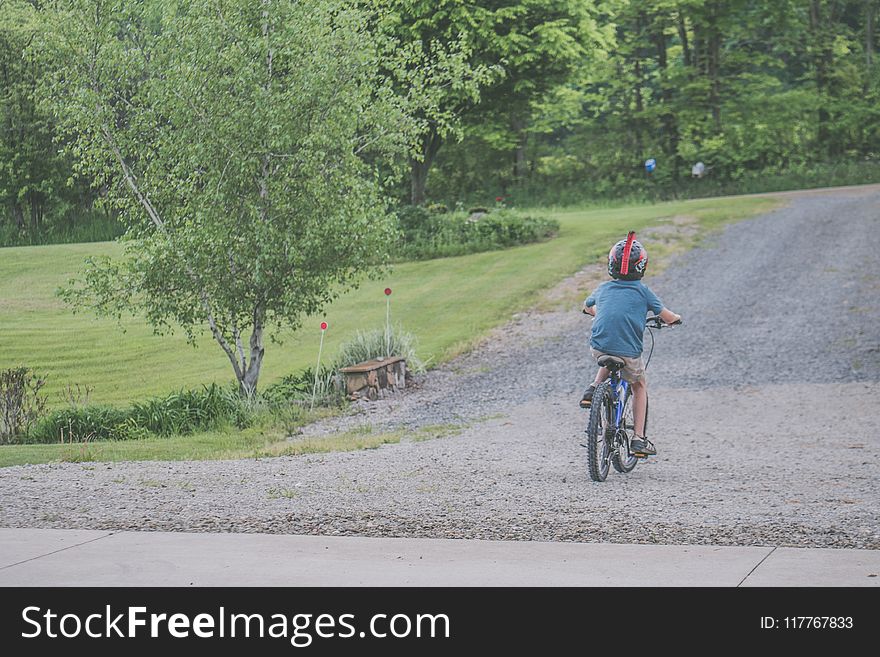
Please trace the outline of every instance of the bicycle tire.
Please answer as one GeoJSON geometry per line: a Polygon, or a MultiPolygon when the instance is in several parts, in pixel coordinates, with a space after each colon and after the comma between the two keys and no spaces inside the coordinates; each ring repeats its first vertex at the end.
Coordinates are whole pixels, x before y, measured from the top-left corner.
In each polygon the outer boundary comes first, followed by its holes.
{"type": "Polygon", "coordinates": [[[608,428],[612,425],[611,418],[610,389],[607,382],[599,385],[595,390],[593,394],[587,428],[587,445],[588,468],[591,479],[600,483],[606,479],[609,469],[608,453],[610,449],[608,441],[608,428]]]}
{"type": "MultiPolygon", "coordinates": [[[[625,474],[630,472],[635,468],[638,463],[639,458],[629,453],[626,444],[615,449],[611,457],[611,462],[617,472],[625,474]]],[[[633,408],[634,402],[632,391],[628,387],[626,398],[624,402],[624,410],[622,419],[624,428],[629,438],[634,434],[634,412],[633,408]]]]}

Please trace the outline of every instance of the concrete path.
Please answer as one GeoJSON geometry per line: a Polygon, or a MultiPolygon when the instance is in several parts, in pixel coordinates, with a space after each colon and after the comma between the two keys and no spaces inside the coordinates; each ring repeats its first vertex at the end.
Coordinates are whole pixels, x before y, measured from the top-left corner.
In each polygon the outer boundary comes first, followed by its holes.
{"type": "Polygon", "coordinates": [[[654,545],[344,537],[298,535],[177,533],[0,528],[0,586],[723,586],[880,586],[880,550],[654,545]]]}

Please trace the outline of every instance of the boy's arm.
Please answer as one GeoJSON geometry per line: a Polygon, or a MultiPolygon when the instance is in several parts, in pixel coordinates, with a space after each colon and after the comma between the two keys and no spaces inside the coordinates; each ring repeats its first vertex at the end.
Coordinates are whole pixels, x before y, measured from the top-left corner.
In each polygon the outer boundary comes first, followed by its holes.
{"type": "Polygon", "coordinates": [[[596,313],[595,306],[596,302],[594,294],[592,294],[585,299],[582,311],[584,314],[588,314],[595,317],[596,313]]]}
{"type": "Polygon", "coordinates": [[[660,319],[667,324],[673,324],[681,320],[681,316],[675,313],[664,307],[659,314],[660,319]]]}

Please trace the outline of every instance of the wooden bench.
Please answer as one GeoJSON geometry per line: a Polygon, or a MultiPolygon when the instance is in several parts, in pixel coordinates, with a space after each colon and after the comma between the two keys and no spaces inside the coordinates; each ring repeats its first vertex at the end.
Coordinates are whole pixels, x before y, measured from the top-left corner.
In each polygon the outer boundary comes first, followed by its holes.
{"type": "Polygon", "coordinates": [[[405,388],[406,382],[406,360],[402,357],[395,356],[386,358],[379,358],[340,369],[345,381],[346,393],[351,400],[368,399],[372,401],[384,397],[387,393],[405,388]]]}

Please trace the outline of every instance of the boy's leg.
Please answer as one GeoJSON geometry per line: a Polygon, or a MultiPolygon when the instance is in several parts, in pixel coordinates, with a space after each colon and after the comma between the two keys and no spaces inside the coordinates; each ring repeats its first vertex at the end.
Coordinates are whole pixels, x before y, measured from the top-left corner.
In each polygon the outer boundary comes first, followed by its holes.
{"type": "Polygon", "coordinates": [[[633,410],[634,415],[635,435],[643,439],[645,435],[645,425],[647,406],[647,382],[643,379],[639,381],[631,384],[634,405],[633,410]]]}
{"type": "Polygon", "coordinates": [[[609,373],[608,369],[604,367],[600,367],[595,378],[593,383],[589,385],[585,391],[579,404],[582,408],[586,408],[590,406],[592,402],[592,397],[597,387],[608,377],[609,373]]]}
{"type": "Polygon", "coordinates": [[[647,384],[646,379],[642,378],[635,382],[631,383],[631,387],[633,395],[633,408],[635,431],[635,435],[630,443],[630,448],[633,454],[640,456],[648,456],[656,454],[656,450],[653,445],[645,436],[645,427],[647,412],[647,384]]]}

